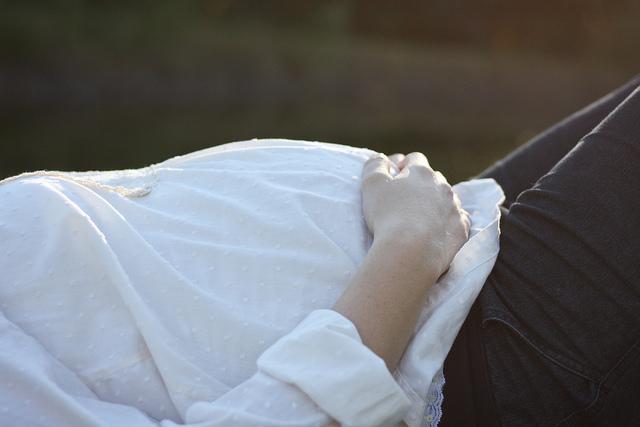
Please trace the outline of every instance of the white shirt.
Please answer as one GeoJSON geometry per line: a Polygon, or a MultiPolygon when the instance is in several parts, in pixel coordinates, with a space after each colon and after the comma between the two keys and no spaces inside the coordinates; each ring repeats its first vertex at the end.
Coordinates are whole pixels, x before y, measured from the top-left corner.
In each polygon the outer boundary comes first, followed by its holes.
{"type": "Polygon", "coordinates": [[[472,220],[471,237],[456,256],[447,275],[431,289],[412,340],[396,372],[392,376],[381,359],[362,344],[354,324],[330,308],[341,295],[366,254],[372,240],[361,213],[360,178],[362,165],[373,151],[330,144],[283,140],[263,140],[229,144],[179,157],[139,170],[77,173],[42,172],[26,174],[0,181],[0,426],[123,426],[136,427],[186,425],[213,426],[363,426],[392,425],[403,418],[411,427],[438,423],[441,398],[442,364],[463,321],[495,261],[498,251],[500,188],[493,180],[474,180],[454,187],[472,220]]]}

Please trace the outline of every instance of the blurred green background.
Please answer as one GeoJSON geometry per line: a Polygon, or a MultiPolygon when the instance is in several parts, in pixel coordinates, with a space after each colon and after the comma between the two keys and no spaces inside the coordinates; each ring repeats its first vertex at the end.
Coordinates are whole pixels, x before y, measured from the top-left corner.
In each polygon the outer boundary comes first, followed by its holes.
{"type": "Polygon", "coordinates": [[[21,1],[0,3],[0,178],[37,169],[87,170],[135,168],[209,146],[256,137],[281,137],[325,141],[367,147],[388,153],[420,150],[454,182],[475,174],[542,129],[626,81],[639,71],[640,57],[640,1],[593,0],[541,2],[517,0],[434,0],[390,1],[386,0],[176,1],[21,1]]]}

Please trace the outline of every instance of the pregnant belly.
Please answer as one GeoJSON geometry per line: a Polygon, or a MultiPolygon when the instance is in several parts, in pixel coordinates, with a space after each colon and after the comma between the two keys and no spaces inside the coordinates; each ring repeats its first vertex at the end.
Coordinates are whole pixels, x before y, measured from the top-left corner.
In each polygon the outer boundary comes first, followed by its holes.
{"type": "Polygon", "coordinates": [[[7,315],[70,367],[104,399],[135,405],[157,417],[172,416],[169,407],[173,401],[179,410],[196,399],[214,399],[255,372],[255,359],[270,345],[296,325],[310,310],[331,306],[345,288],[369,248],[370,238],[361,214],[360,181],[361,167],[371,151],[336,145],[277,140],[230,144],[180,157],[137,171],[31,176],[0,186],[5,201],[18,207],[1,218],[10,237],[2,243],[18,257],[30,260],[30,268],[19,268],[6,257],[2,268],[11,280],[20,283],[18,290],[4,286],[1,296],[7,315]],[[188,399],[183,391],[186,376],[200,379],[197,386],[191,384],[188,399]],[[149,396],[149,382],[162,385],[149,396]]]}

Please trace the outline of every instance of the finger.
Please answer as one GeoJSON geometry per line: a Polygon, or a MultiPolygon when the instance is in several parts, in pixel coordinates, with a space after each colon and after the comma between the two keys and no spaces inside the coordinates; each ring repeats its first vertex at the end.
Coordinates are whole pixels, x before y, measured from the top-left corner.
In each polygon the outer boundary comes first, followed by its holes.
{"type": "Polygon", "coordinates": [[[391,163],[391,175],[394,176],[398,174],[400,170],[398,166],[399,163],[404,159],[405,155],[400,153],[396,153],[388,157],[391,163]]]}
{"type": "Polygon", "coordinates": [[[459,197],[455,191],[453,193],[453,201],[455,205],[459,210],[463,210],[461,201],[459,197]]]}
{"type": "Polygon", "coordinates": [[[403,159],[398,166],[401,170],[405,168],[410,166],[417,165],[425,166],[430,168],[429,163],[425,155],[419,152],[412,152],[403,159]]]}
{"type": "Polygon", "coordinates": [[[387,157],[383,154],[379,154],[373,157],[372,157],[366,161],[363,167],[363,179],[377,175],[380,176],[391,179],[390,169],[391,163],[387,157]]]}
{"type": "Polygon", "coordinates": [[[389,156],[389,160],[397,166],[405,157],[405,155],[400,153],[396,153],[389,156]]]}
{"type": "Polygon", "coordinates": [[[470,232],[471,226],[471,218],[469,213],[465,210],[461,208],[460,207],[459,212],[461,215],[462,220],[465,231],[465,233],[468,237],[470,232]]]}
{"type": "Polygon", "coordinates": [[[446,184],[449,185],[447,180],[445,176],[440,172],[439,171],[435,171],[434,174],[435,181],[442,184],[446,184]]]}

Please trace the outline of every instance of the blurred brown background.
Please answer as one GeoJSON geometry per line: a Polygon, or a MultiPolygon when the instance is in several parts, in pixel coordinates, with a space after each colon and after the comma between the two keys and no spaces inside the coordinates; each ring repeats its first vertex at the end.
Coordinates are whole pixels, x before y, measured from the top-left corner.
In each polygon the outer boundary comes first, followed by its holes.
{"type": "Polygon", "coordinates": [[[584,0],[538,2],[519,0],[390,0],[175,1],[24,1],[0,2],[0,178],[35,169],[85,170],[135,168],[212,145],[256,137],[281,137],[336,142],[391,152],[423,151],[453,182],[469,177],[552,123],[626,81],[640,70],[640,1],[584,0]]]}

